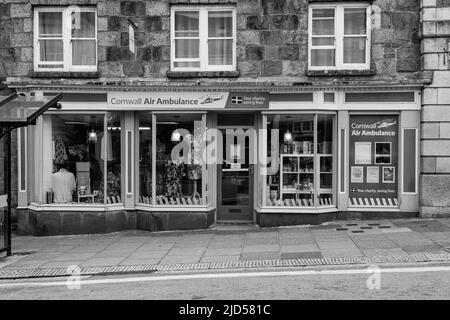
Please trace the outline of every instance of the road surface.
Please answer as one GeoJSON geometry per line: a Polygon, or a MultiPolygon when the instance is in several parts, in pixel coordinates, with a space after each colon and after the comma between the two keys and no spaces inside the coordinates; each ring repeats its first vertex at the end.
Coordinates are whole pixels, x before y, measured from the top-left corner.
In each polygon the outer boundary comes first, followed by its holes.
{"type": "Polygon", "coordinates": [[[18,280],[0,280],[0,299],[161,299],[165,300],[180,299],[196,300],[207,299],[217,300],[226,299],[252,300],[257,299],[404,299],[450,299],[450,265],[432,265],[382,267],[380,274],[377,269],[369,269],[358,267],[350,267],[330,269],[285,269],[241,271],[235,270],[218,272],[176,273],[160,273],[156,274],[83,277],[80,283],[72,281],[67,282],[67,278],[18,280]]]}

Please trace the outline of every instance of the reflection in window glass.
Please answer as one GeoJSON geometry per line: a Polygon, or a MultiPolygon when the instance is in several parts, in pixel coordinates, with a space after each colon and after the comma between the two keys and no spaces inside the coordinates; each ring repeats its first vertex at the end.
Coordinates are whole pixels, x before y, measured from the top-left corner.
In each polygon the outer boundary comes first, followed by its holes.
{"type": "Polygon", "coordinates": [[[377,142],[375,144],[376,153],[375,151],[375,164],[391,164],[391,143],[389,142],[385,142],[381,143],[377,142]]]}
{"type": "Polygon", "coordinates": [[[317,116],[317,151],[319,164],[319,180],[318,205],[321,206],[332,205],[333,203],[333,163],[333,142],[334,128],[333,123],[334,115],[325,115],[321,114],[317,116]]]}
{"type": "Polygon", "coordinates": [[[102,188],[104,173],[104,168],[105,154],[101,151],[106,149],[104,138],[104,115],[54,115],[52,118],[52,124],[53,170],[51,178],[51,189],[45,190],[46,194],[45,201],[47,203],[65,204],[70,203],[104,203],[102,188]]]}
{"type": "Polygon", "coordinates": [[[263,204],[267,206],[302,207],[314,207],[334,205],[333,167],[334,115],[269,115],[267,119],[267,155],[270,160],[267,173],[263,204]]]}
{"type": "Polygon", "coordinates": [[[138,202],[146,204],[152,204],[152,117],[151,113],[140,113],[139,116],[139,198],[138,202]]]}
{"type": "MultiPolygon", "coordinates": [[[[106,203],[121,203],[121,139],[121,131],[120,115],[116,113],[109,113],[105,116],[107,117],[107,136],[99,136],[101,145],[107,145],[102,151],[102,159],[107,162],[107,173],[106,180],[107,178],[106,198],[106,203]]],[[[103,182],[102,180],[100,191],[104,192],[103,182]]]]}
{"type": "Polygon", "coordinates": [[[181,116],[179,115],[157,115],[156,136],[156,205],[199,205],[203,204],[202,175],[202,164],[201,157],[202,139],[201,135],[195,137],[195,133],[202,132],[203,128],[202,115],[185,115],[181,116]]]}

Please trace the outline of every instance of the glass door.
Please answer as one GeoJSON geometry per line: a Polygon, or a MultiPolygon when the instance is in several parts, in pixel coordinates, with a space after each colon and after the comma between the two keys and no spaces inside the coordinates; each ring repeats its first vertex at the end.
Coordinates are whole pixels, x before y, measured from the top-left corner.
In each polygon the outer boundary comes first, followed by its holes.
{"type": "Polygon", "coordinates": [[[217,219],[220,221],[252,221],[253,203],[253,175],[254,165],[250,163],[250,138],[242,133],[247,129],[221,129],[223,139],[222,164],[218,164],[218,214],[217,219]]]}

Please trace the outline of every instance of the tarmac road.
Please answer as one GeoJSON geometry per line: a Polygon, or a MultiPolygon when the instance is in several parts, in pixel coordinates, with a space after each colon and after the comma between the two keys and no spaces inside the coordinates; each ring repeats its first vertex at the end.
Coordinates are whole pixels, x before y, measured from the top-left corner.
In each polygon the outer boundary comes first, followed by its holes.
{"type": "Polygon", "coordinates": [[[210,299],[214,300],[229,299],[234,300],[275,299],[395,299],[450,299],[450,265],[428,265],[385,266],[379,274],[377,269],[368,270],[361,267],[352,267],[312,269],[283,269],[242,271],[236,270],[202,273],[164,273],[140,275],[128,275],[101,277],[88,277],[82,279],[80,289],[67,289],[67,278],[52,279],[8,280],[0,280],[0,300],[15,299],[156,299],[170,300],[179,299],[195,300],[210,299]],[[368,280],[372,289],[368,290],[368,280]]]}

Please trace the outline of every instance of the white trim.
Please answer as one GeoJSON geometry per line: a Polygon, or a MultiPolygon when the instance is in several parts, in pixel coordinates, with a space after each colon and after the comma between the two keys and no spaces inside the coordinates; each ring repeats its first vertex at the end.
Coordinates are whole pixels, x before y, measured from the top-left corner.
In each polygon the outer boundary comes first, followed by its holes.
{"type": "Polygon", "coordinates": [[[171,50],[171,70],[174,71],[222,71],[236,71],[236,55],[237,48],[236,44],[237,34],[237,24],[236,7],[228,5],[212,6],[201,5],[193,6],[183,6],[175,5],[171,7],[171,16],[170,20],[171,28],[170,36],[171,50]],[[209,65],[208,56],[209,56],[208,47],[209,36],[208,35],[208,13],[215,11],[228,11],[232,12],[233,24],[233,37],[222,37],[217,39],[228,39],[233,40],[232,57],[232,65],[209,65]],[[191,59],[175,59],[175,13],[181,11],[199,11],[199,33],[198,37],[182,37],[186,39],[199,39],[199,58],[191,59]],[[175,67],[175,62],[199,62],[200,66],[191,68],[175,67]]]}
{"type": "Polygon", "coordinates": [[[23,128],[18,128],[17,133],[17,144],[18,162],[18,166],[17,170],[18,174],[18,192],[26,192],[28,188],[28,168],[27,164],[28,154],[27,150],[28,146],[28,138],[27,140],[28,134],[27,127],[21,127],[23,128]],[[22,170],[22,149],[23,147],[23,158],[25,163],[23,173],[22,170]],[[22,146],[22,131],[23,129],[24,141],[24,145],[22,146]],[[24,177],[24,186],[21,185],[22,177],[24,177]]]}
{"type": "Polygon", "coordinates": [[[133,130],[126,130],[125,139],[125,152],[126,150],[125,158],[125,181],[126,185],[125,187],[126,191],[126,195],[129,196],[133,194],[134,186],[134,141],[133,130]],[[131,162],[130,169],[129,171],[129,162],[131,162]],[[129,138],[131,138],[131,141],[129,141],[129,138]]]}
{"type": "Polygon", "coordinates": [[[112,205],[95,204],[91,205],[85,205],[79,206],[77,203],[64,205],[62,204],[54,204],[56,205],[48,204],[42,204],[32,203],[28,206],[22,209],[27,209],[35,211],[63,211],[90,212],[113,211],[123,210],[126,208],[122,204],[112,205]]]}
{"type": "Polygon", "coordinates": [[[166,211],[173,212],[187,212],[185,211],[194,212],[202,212],[214,210],[216,209],[214,206],[210,205],[204,206],[206,205],[190,206],[183,206],[171,205],[173,206],[159,205],[155,206],[143,204],[136,204],[135,209],[136,210],[155,212],[161,211],[168,212],[166,211]]]}
{"type": "Polygon", "coordinates": [[[263,207],[259,207],[255,208],[256,213],[278,214],[276,213],[298,214],[312,214],[327,213],[338,212],[337,208],[333,206],[327,207],[320,207],[316,209],[312,208],[313,209],[302,209],[302,207],[290,207],[284,206],[286,207],[276,206],[267,206],[263,207]]]}
{"type": "Polygon", "coordinates": [[[370,68],[371,52],[371,6],[368,2],[366,3],[350,2],[352,3],[336,3],[310,4],[308,12],[308,70],[366,70],[370,68]],[[366,8],[366,35],[344,35],[344,10],[348,8],[366,8]],[[313,22],[312,13],[314,9],[334,9],[335,14],[334,17],[335,26],[334,35],[313,36],[312,30],[313,22]],[[348,63],[344,63],[344,59],[343,55],[344,47],[343,48],[344,37],[366,37],[366,48],[365,63],[358,63],[352,64],[348,63]],[[335,66],[311,66],[311,60],[312,55],[311,51],[314,49],[335,49],[335,66]],[[311,45],[313,37],[316,38],[335,38],[334,45],[316,46],[311,45]]]}
{"type": "Polygon", "coordinates": [[[87,71],[97,71],[98,57],[97,20],[97,9],[92,7],[76,7],[77,12],[93,12],[95,16],[94,18],[95,38],[72,38],[71,21],[71,16],[72,12],[75,12],[75,6],[70,6],[60,7],[55,6],[51,7],[36,7],[34,10],[34,33],[34,71],[47,72],[74,71],[86,72],[87,71]],[[62,16],[62,36],[60,37],[42,38],[44,39],[53,40],[59,40],[63,41],[63,61],[59,62],[47,61],[40,61],[40,54],[39,23],[39,12],[61,12],[62,16]],[[81,65],[74,66],[72,63],[72,52],[73,40],[95,40],[95,64],[83,66],[81,65]],[[40,67],[40,65],[63,65],[63,67],[57,68],[50,68],[40,67]]]}

